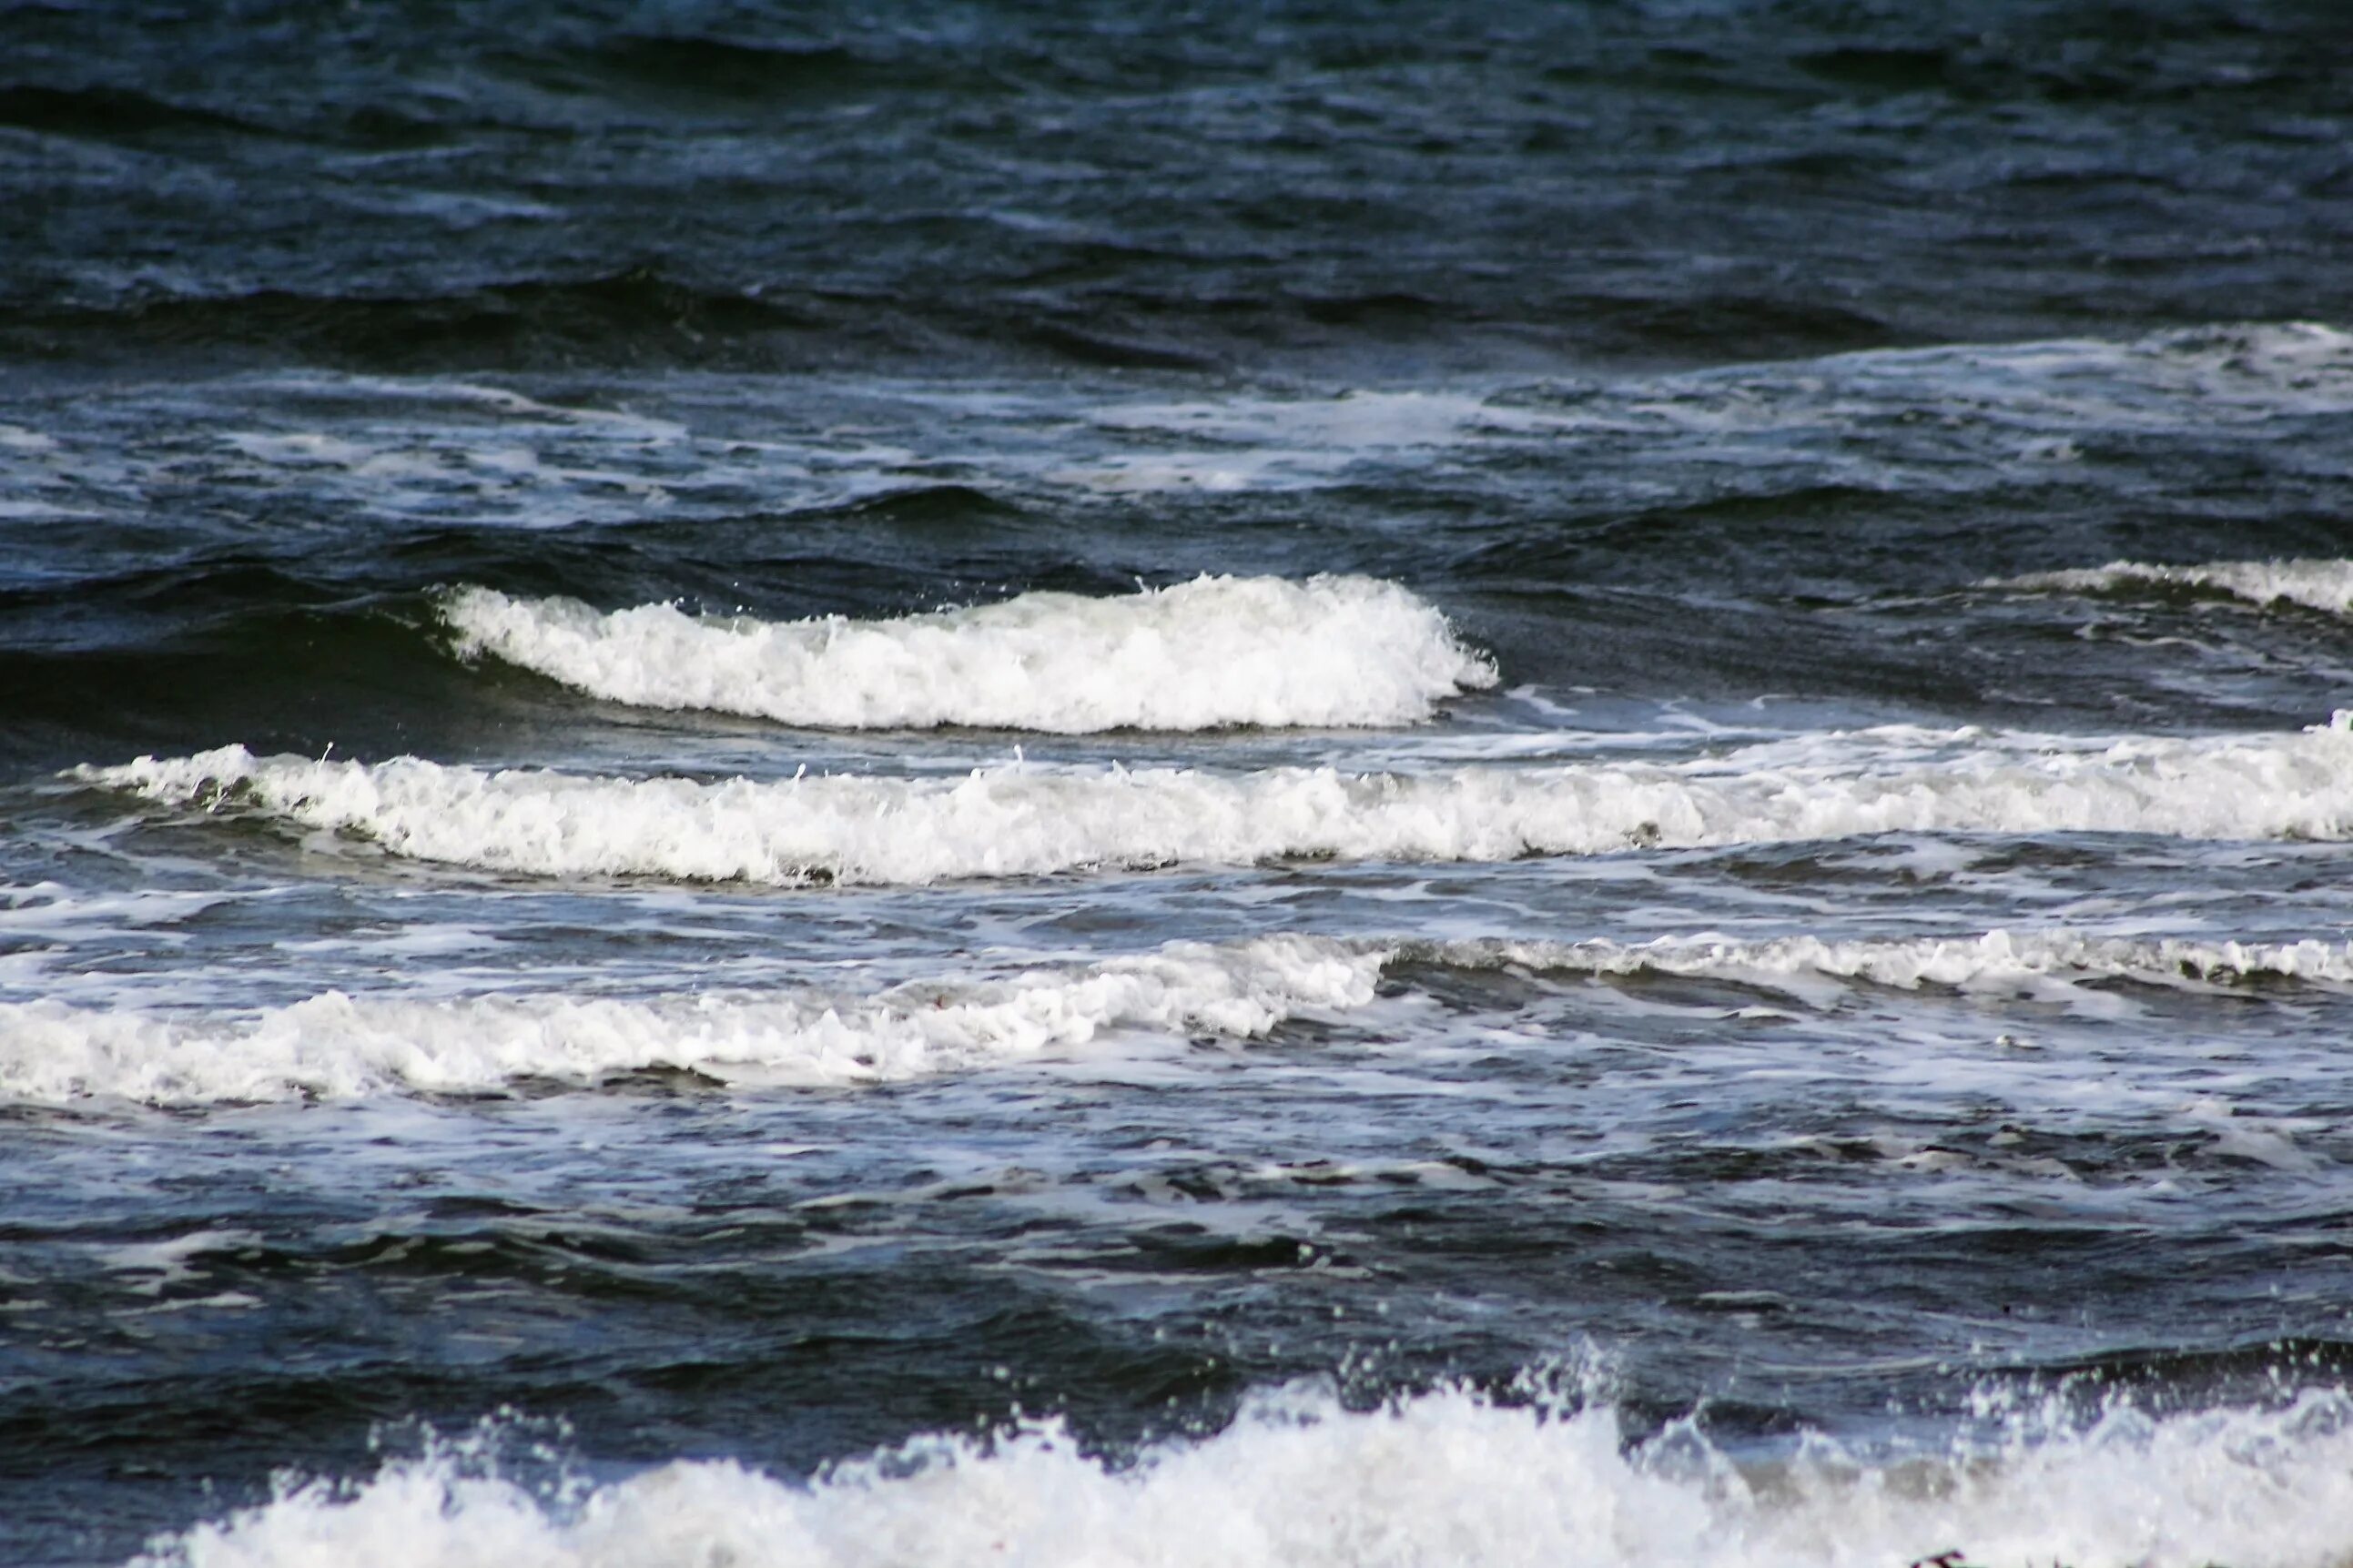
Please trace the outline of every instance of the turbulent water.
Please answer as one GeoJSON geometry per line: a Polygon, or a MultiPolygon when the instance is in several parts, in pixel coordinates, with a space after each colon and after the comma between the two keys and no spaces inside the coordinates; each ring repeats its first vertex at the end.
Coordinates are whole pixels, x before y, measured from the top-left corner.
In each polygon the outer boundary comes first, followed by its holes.
{"type": "Polygon", "coordinates": [[[2345,1567],[2353,1538],[2353,38],[2336,4],[1381,5],[785,7],[701,3],[152,8],[56,0],[0,9],[0,1561],[191,1568],[945,1564],[2006,1564],[2345,1567]]]}

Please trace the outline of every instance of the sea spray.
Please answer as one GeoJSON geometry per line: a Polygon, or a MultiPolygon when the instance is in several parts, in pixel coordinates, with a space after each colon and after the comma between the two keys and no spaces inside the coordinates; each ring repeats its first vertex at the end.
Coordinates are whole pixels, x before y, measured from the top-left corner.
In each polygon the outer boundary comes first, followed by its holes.
{"type": "Polygon", "coordinates": [[[664,603],[601,614],[574,600],[514,598],[482,587],[463,587],[446,595],[440,609],[465,657],[494,657],[609,700],[655,708],[726,711],[805,726],[859,730],[959,725],[1071,733],[1123,729],[1191,731],[1226,727],[1354,727],[1406,724],[1428,719],[1443,698],[1496,683],[1493,666],[1465,645],[1438,610],[1398,584],[1359,576],[1317,576],[1305,581],[1210,575],[1115,598],[1037,591],[997,604],[878,621],[829,617],[783,623],[694,616],[664,603]]]}
{"type": "Polygon", "coordinates": [[[386,1463],[373,1478],[350,1483],[286,1478],[273,1500],[154,1543],[140,1568],[596,1568],[726,1563],[740,1568],[883,1568],[886,1564],[993,1563],[1015,1568],[1389,1568],[1461,1562],[1494,1567],[1884,1568],[1957,1550],[1977,1563],[2063,1561],[2075,1568],[2191,1568],[2221,1561],[2245,1568],[2340,1568],[2353,1505],[2353,1407],[2340,1391],[2309,1391],[2273,1405],[2158,1415],[2116,1402],[2085,1426],[2054,1428],[2032,1415],[1933,1452],[1873,1457],[1818,1437],[1782,1460],[1737,1462],[1686,1424],[1631,1444],[1614,1409],[1508,1405],[1455,1386],[1351,1411],[1327,1392],[1297,1386],[1261,1393],[1219,1435],[1156,1447],[1123,1469],[1092,1459],[1061,1422],[1026,1422],[993,1437],[930,1436],[797,1484],[732,1461],[680,1460],[618,1480],[553,1489],[508,1478],[499,1463],[497,1427],[386,1463]]]}

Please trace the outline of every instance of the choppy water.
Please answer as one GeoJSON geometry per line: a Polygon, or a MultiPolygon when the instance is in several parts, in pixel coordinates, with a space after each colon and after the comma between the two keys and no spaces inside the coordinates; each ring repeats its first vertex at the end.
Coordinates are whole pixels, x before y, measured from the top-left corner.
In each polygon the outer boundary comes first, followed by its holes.
{"type": "Polygon", "coordinates": [[[1169,15],[996,5],[860,13],[677,5],[148,12],[58,2],[0,12],[0,1559],[28,1563],[1809,1563],[2345,1564],[2353,1549],[2353,315],[2345,25],[2332,5],[1286,7],[1169,15]]]}

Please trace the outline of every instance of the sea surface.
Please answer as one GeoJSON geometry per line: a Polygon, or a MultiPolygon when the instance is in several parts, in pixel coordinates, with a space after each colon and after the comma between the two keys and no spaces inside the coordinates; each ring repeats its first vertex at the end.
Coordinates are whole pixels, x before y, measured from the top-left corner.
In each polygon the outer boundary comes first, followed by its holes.
{"type": "Polygon", "coordinates": [[[0,1562],[45,1568],[753,1568],[790,1564],[1611,1565],[2344,1568],[2353,1552],[2353,16],[2336,0],[1214,4],[27,3],[0,4],[0,1562]]]}

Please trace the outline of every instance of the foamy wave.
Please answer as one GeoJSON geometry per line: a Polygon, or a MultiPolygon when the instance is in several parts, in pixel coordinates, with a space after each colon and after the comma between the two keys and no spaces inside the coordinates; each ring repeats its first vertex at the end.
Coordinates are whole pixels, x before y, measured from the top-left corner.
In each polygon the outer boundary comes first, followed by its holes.
{"type": "Polygon", "coordinates": [[[238,1016],[88,1010],[47,1001],[0,1006],[0,1100],[52,1104],[97,1096],[165,1104],[355,1097],[385,1092],[489,1093],[529,1079],[586,1082],[651,1068],[686,1069],[730,1081],[802,1085],[881,1081],[1005,1062],[1077,1046],[1113,1029],[1207,1032],[1238,1038],[1261,1035],[1301,1010],[1353,1007],[1371,1000],[1380,955],[1307,937],[1272,937],[1223,947],[1187,942],[1084,968],[1032,971],[1014,977],[910,984],[862,998],[808,992],[708,994],[629,1000],[518,994],[425,1002],[329,993],[290,1006],[238,1016]]]}
{"type": "Polygon", "coordinates": [[[2066,986],[2086,980],[2120,980],[2153,985],[2229,985],[2261,980],[2330,984],[2353,984],[2353,944],[2310,940],[2284,943],[2108,937],[2063,932],[1996,931],[1978,936],[1834,941],[1806,935],[1754,941],[1715,937],[1671,937],[1636,945],[1599,940],[1568,942],[1478,940],[1403,943],[1394,956],[1464,967],[1510,967],[1602,975],[1664,974],[1731,980],[1816,996],[1836,994],[1809,983],[1858,981],[1906,990],[1926,985],[2010,992],[2066,986]]]}
{"type": "Polygon", "coordinates": [[[408,757],[377,764],[256,755],[237,745],[185,758],[76,770],[79,780],[176,805],[245,812],[373,840],[393,854],[526,874],[593,877],[628,875],[792,885],[818,880],[894,884],[1181,863],[1244,864],[1282,858],[1491,861],[1536,855],[1841,837],[1887,832],[2130,832],[2210,839],[2342,838],[2353,834],[2353,712],[2297,733],[2234,738],[2130,740],[2090,751],[1963,733],[1931,762],[1888,737],[1885,766],[1871,766],[1870,734],[1835,737],[1843,762],[1810,765],[1782,744],[1689,764],[1483,765],[1421,776],[1288,768],[1230,776],[1170,769],[1069,773],[1013,766],[946,780],[844,775],[705,784],[447,766],[408,757]]]}
{"type": "Polygon", "coordinates": [[[1203,576],[1189,583],[1112,599],[1039,591],[995,605],[870,623],[833,617],[786,623],[697,618],[659,603],[605,615],[570,599],[520,600],[476,586],[449,595],[442,607],[464,656],[489,654],[607,700],[649,707],[721,710],[829,729],[920,728],[951,724],[1073,733],[1124,728],[1187,731],[1229,726],[1381,726],[1421,721],[1441,699],[1496,682],[1493,666],[1463,646],[1437,610],[1398,584],[1363,577],[1321,576],[1307,581],[1203,576]]]}
{"type": "Polygon", "coordinates": [[[1339,1011],[1368,1004],[1384,969],[1400,962],[1615,976],[1651,973],[1737,981],[1831,1006],[1853,980],[1910,990],[1925,985],[2056,997],[2086,979],[2214,987],[2257,980],[2329,985],[2353,984],[2353,943],[2197,942],[1997,931],[1972,937],[1830,941],[1805,935],[1752,941],[1710,936],[1662,938],[1652,942],[1338,939],[1284,933],[1232,944],[1173,943],[1153,953],[1019,974],[907,984],[869,996],[809,989],[605,998],[526,994],[425,1000],[331,992],[274,1010],[210,1012],[75,1007],[53,1000],[0,1005],[0,1102],[57,1104],[94,1097],[178,1105],[412,1093],[492,1093],[526,1080],[589,1084],[645,1069],[687,1070],[728,1082],[790,1086],[871,1083],[1011,1063],[1125,1029],[1255,1037],[1303,1011],[1339,1011]]]}
{"type": "Polygon", "coordinates": [[[986,1563],[1028,1567],[1307,1568],[1452,1563],[1645,1568],[1883,1568],[1955,1550],[1978,1563],[2062,1561],[2080,1568],[2182,1568],[2223,1561],[2245,1568],[2343,1568],[2353,1508],[2353,1400],[2314,1393],[2280,1410],[2241,1409],[2157,1418],[2119,1408],[2087,1430],[2029,1436],[1883,1468],[1819,1443],[1788,1466],[1744,1471],[1689,1431],[1630,1450],[1607,1408],[1552,1418],[1445,1390],[1366,1414],[1299,1393],[1259,1403],[1214,1439],[1162,1449],[1116,1474],[1082,1457],[1060,1427],[1038,1426],[987,1447],[960,1436],[927,1439],[797,1486],[727,1462],[676,1462],[549,1508],[464,1446],[388,1464],[365,1483],[285,1485],[274,1500],[157,1544],[142,1563],[187,1568],[636,1568],[691,1563],[764,1568],[986,1563]]]}
{"type": "Polygon", "coordinates": [[[1989,586],[2064,592],[2105,592],[2137,584],[2214,589],[2263,605],[2284,601],[2337,615],[2353,614],[2353,560],[2287,559],[2186,565],[2147,564],[2119,560],[2099,567],[2038,574],[1994,583],[1989,586]]]}

